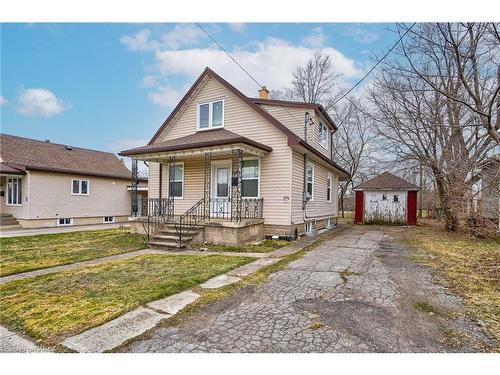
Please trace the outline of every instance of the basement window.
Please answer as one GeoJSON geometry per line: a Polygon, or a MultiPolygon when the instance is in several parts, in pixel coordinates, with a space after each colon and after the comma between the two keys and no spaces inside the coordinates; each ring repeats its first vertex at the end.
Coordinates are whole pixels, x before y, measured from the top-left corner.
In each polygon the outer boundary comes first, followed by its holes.
{"type": "Polygon", "coordinates": [[[59,218],[58,221],[58,226],[69,226],[73,224],[73,219],[71,218],[59,218]]]}
{"type": "Polygon", "coordinates": [[[112,216],[106,216],[103,218],[103,222],[106,223],[114,223],[114,217],[112,216]]]}
{"type": "Polygon", "coordinates": [[[387,200],[387,193],[383,193],[382,196],[382,200],[385,201],[387,200]]]}
{"type": "Polygon", "coordinates": [[[395,203],[399,202],[399,196],[398,195],[394,195],[393,198],[393,202],[395,203]]]}

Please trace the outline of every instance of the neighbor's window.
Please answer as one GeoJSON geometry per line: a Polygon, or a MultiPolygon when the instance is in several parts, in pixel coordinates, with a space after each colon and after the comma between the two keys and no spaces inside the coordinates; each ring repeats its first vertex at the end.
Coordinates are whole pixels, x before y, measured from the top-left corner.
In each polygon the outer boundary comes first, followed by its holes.
{"type": "Polygon", "coordinates": [[[398,195],[394,195],[393,198],[393,202],[397,203],[398,201],[399,203],[399,196],[398,195]]]}
{"type": "Polygon", "coordinates": [[[182,198],[183,196],[183,191],[184,169],[184,165],[182,164],[175,164],[172,168],[173,172],[173,176],[172,191],[170,192],[170,196],[178,198],[182,198]]]}
{"type": "Polygon", "coordinates": [[[114,223],[114,217],[112,216],[105,216],[103,220],[105,224],[106,223],[114,223]]]}
{"type": "Polygon", "coordinates": [[[327,128],[324,124],[320,122],[319,125],[319,142],[322,146],[326,148],[328,143],[328,132],[327,128]]]}
{"type": "Polygon", "coordinates": [[[314,183],[314,167],[312,164],[308,164],[306,168],[306,188],[307,198],[311,200],[313,199],[314,183]]]}
{"type": "Polygon", "coordinates": [[[8,178],[7,181],[7,205],[22,205],[22,179],[20,178],[8,178]]]}
{"type": "Polygon", "coordinates": [[[59,218],[58,220],[58,224],[59,226],[72,225],[73,221],[73,219],[69,218],[59,218]]]}
{"type": "Polygon", "coordinates": [[[383,193],[382,195],[382,199],[383,201],[387,200],[387,193],[383,193]]]}
{"type": "Polygon", "coordinates": [[[198,106],[198,129],[207,129],[214,128],[223,127],[224,118],[223,114],[224,108],[224,101],[222,100],[212,102],[200,104],[198,106]]]}
{"type": "Polygon", "coordinates": [[[89,195],[89,182],[90,181],[86,180],[73,179],[72,182],[72,195],[89,195]]]}
{"type": "Polygon", "coordinates": [[[258,197],[259,189],[259,161],[256,159],[252,160],[244,160],[242,168],[242,197],[258,197]]]}
{"type": "Polygon", "coordinates": [[[332,176],[331,174],[327,174],[327,188],[326,192],[327,197],[326,197],[327,202],[331,202],[331,198],[332,180],[332,176]]]}

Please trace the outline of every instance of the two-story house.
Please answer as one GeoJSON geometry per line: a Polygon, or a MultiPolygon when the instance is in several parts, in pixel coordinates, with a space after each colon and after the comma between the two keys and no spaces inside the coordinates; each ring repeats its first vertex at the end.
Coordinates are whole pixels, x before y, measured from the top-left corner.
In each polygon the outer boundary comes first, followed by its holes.
{"type": "Polygon", "coordinates": [[[207,67],[151,139],[147,146],[121,151],[121,155],[148,162],[149,166],[148,207],[135,207],[132,214],[139,219],[154,215],[157,223],[167,224],[154,239],[153,244],[182,246],[202,229],[196,240],[224,243],[238,243],[274,235],[294,237],[333,225],[337,215],[337,182],[348,177],[348,173],[333,161],[332,142],[336,126],[320,104],[272,100],[268,99],[268,91],[264,86],[259,92],[259,98],[248,97],[207,67]]]}

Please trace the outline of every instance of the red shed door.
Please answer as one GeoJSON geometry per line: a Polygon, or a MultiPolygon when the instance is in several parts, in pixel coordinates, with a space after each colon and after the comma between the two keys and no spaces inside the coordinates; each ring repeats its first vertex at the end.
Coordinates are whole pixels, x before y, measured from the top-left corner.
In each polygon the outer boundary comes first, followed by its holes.
{"type": "Polygon", "coordinates": [[[415,191],[410,191],[408,192],[407,205],[407,224],[410,225],[416,225],[417,219],[417,192],[415,191]]]}
{"type": "Polygon", "coordinates": [[[364,207],[364,195],[363,191],[356,191],[355,194],[355,223],[363,223],[364,207]]]}

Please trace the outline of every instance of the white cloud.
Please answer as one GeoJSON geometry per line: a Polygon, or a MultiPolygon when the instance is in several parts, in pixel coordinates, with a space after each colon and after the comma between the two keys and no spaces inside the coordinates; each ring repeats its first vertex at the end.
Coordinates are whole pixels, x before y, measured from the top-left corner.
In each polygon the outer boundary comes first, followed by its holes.
{"type": "Polygon", "coordinates": [[[43,117],[49,117],[60,114],[69,109],[69,106],[64,103],[61,99],[57,98],[55,94],[49,90],[41,88],[31,88],[29,89],[22,89],[18,98],[18,105],[16,109],[21,114],[32,117],[36,116],[43,117]]]}
{"type": "Polygon", "coordinates": [[[246,29],[246,24],[244,23],[229,23],[229,28],[233,31],[239,33],[243,33],[246,29]]]}
{"type": "Polygon", "coordinates": [[[6,98],[1,95],[0,96],[0,106],[1,106],[7,103],[8,101],[6,98]]]}
{"type": "Polygon", "coordinates": [[[371,43],[379,39],[379,35],[376,32],[368,30],[368,29],[357,26],[346,26],[344,29],[344,34],[350,36],[352,36],[354,40],[360,43],[366,44],[371,43]]]}
{"type": "Polygon", "coordinates": [[[157,87],[156,91],[148,93],[148,96],[152,102],[161,107],[170,108],[175,107],[182,97],[183,93],[169,85],[164,85],[166,86],[161,86],[157,87]]]}
{"type": "Polygon", "coordinates": [[[141,86],[145,88],[151,88],[157,85],[157,77],[156,77],[152,75],[145,75],[141,81],[141,86]]]}
{"type": "MultiPolygon", "coordinates": [[[[263,41],[254,43],[254,49],[243,49],[237,48],[230,52],[241,65],[246,69],[262,84],[271,89],[281,89],[289,86],[293,78],[292,74],[298,66],[304,65],[314,54],[317,49],[305,46],[298,46],[281,39],[269,38],[263,41]]],[[[207,48],[194,48],[179,50],[155,50],[156,67],[159,74],[167,77],[175,75],[183,75],[193,81],[207,65],[227,80],[248,95],[255,96],[257,92],[256,84],[250,79],[220,50],[207,48]]],[[[321,48],[323,53],[330,55],[334,63],[337,73],[342,74],[342,80],[348,81],[359,77],[363,74],[353,59],[348,58],[339,51],[330,47],[321,48]]]]}
{"type": "Polygon", "coordinates": [[[162,34],[160,38],[164,47],[172,49],[176,49],[182,46],[190,46],[195,44],[205,35],[199,28],[194,25],[190,24],[178,24],[170,31],[162,34]]]}
{"type": "Polygon", "coordinates": [[[134,51],[145,51],[153,49],[159,46],[156,42],[150,40],[150,36],[151,32],[147,29],[143,29],[138,31],[138,32],[131,36],[122,36],[120,39],[121,42],[126,45],[129,50],[134,51]]]}
{"type": "Polygon", "coordinates": [[[306,45],[311,47],[318,48],[324,46],[325,43],[327,39],[326,33],[325,35],[321,27],[317,27],[313,29],[312,28],[310,35],[302,39],[302,43],[306,45]]]}
{"type": "Polygon", "coordinates": [[[111,152],[118,153],[122,151],[146,145],[149,141],[150,140],[144,139],[121,139],[107,145],[107,149],[111,151],[111,152]]]}

